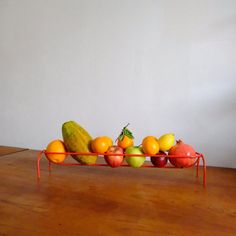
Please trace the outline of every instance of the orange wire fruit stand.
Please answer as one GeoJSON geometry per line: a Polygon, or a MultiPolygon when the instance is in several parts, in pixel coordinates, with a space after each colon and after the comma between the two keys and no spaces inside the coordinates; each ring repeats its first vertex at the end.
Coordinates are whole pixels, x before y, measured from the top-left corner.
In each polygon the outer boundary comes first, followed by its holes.
{"type": "MultiPolygon", "coordinates": [[[[152,155],[152,157],[158,158],[162,157],[175,158],[192,158],[197,160],[190,166],[186,167],[183,168],[187,168],[195,166],[196,168],[196,177],[199,177],[199,171],[200,161],[202,161],[203,177],[203,186],[206,187],[206,162],[203,154],[196,152],[196,156],[180,156],[174,155],[160,154],[152,155]]],[[[81,152],[46,152],[46,150],[43,150],[38,153],[37,162],[37,177],[40,178],[40,160],[41,162],[43,156],[46,156],[46,154],[57,154],[76,155],[89,156],[93,155],[101,157],[104,157],[104,154],[105,153],[99,153],[85,152],[87,153],[81,152]]],[[[104,166],[111,167],[107,164],[93,164],[87,165],[89,164],[72,163],[68,163],[64,162],[60,163],[55,163],[51,161],[47,158],[48,162],[48,170],[51,171],[52,165],[52,164],[64,166],[81,166],[102,167],[106,167],[104,166]]],[[[161,168],[178,168],[178,167],[167,165],[163,167],[157,167],[151,164],[151,161],[150,164],[146,164],[141,166],[140,168],[154,168],[158,169],[161,168]]],[[[118,156],[122,156],[126,157],[133,156],[143,156],[147,157],[149,155],[145,154],[120,154],[116,153],[115,155],[118,156]]],[[[131,167],[131,166],[127,164],[123,164],[118,167],[131,167]]],[[[110,156],[114,156],[114,154],[110,154],[110,156]]],[[[105,154],[107,156],[109,156],[109,154],[105,154]]]]}

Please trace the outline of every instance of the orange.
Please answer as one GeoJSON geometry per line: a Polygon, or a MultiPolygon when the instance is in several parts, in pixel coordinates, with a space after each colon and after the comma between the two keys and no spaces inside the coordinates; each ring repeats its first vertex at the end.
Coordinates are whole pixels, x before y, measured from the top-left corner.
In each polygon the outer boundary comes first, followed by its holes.
{"type": "Polygon", "coordinates": [[[133,142],[134,137],[131,131],[127,128],[129,126],[129,122],[125,127],[123,127],[121,132],[117,139],[118,141],[117,140],[117,145],[122,148],[125,149],[129,147],[134,145],[134,140],[133,142]]]}
{"type": "MultiPolygon", "coordinates": [[[[63,141],[59,140],[54,140],[52,141],[47,145],[46,152],[55,152],[62,153],[66,152],[66,149],[63,141]]],[[[66,154],[46,154],[46,156],[49,160],[50,161],[56,163],[60,163],[64,161],[66,157],[66,154]]]]}
{"type": "Polygon", "coordinates": [[[111,138],[107,136],[106,136],[101,137],[105,139],[104,140],[108,143],[109,147],[113,145],[113,142],[111,138]]]}
{"type": "Polygon", "coordinates": [[[159,148],[158,139],[156,137],[152,136],[148,136],[144,138],[142,142],[142,146],[143,152],[150,155],[154,155],[158,153],[159,152],[159,148]]]}
{"type": "Polygon", "coordinates": [[[112,141],[109,137],[105,136],[101,137],[98,137],[93,140],[91,145],[92,149],[93,152],[98,153],[105,153],[108,149],[111,145],[112,147],[112,141]]]}
{"type": "Polygon", "coordinates": [[[125,149],[128,147],[132,146],[134,145],[134,141],[133,139],[128,137],[129,136],[124,135],[122,140],[121,141],[118,137],[118,140],[117,145],[122,148],[125,149]]]}

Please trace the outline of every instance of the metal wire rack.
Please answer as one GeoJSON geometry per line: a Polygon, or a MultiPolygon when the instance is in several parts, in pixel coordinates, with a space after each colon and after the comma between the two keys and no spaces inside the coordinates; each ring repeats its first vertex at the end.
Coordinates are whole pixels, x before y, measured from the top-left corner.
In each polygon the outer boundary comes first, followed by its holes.
{"type": "MultiPolygon", "coordinates": [[[[203,179],[203,187],[206,187],[206,162],[203,154],[196,152],[196,156],[180,156],[174,155],[160,154],[152,155],[152,157],[158,158],[166,156],[170,159],[171,158],[193,158],[196,160],[195,161],[192,165],[187,167],[188,168],[192,167],[196,167],[196,177],[199,177],[199,171],[200,161],[202,161],[203,179]]],[[[89,156],[94,155],[100,157],[104,157],[104,153],[82,152],[48,152],[45,150],[43,150],[38,153],[37,160],[37,176],[39,179],[41,174],[40,171],[40,160],[41,162],[43,156],[47,157],[45,156],[48,154],[59,154],[74,155],[89,156]]],[[[100,163],[88,165],[77,163],[69,163],[65,162],[59,163],[55,163],[51,161],[47,158],[48,162],[48,170],[51,171],[52,169],[52,164],[56,165],[67,166],[81,166],[102,167],[106,167],[104,166],[111,167],[107,164],[98,164],[100,163]]],[[[140,168],[157,168],[155,169],[164,168],[178,168],[178,167],[167,165],[163,167],[157,167],[151,164],[151,161],[150,164],[146,164],[141,166],[140,168]]],[[[148,155],[146,154],[120,154],[116,153],[115,155],[118,156],[122,156],[126,157],[133,156],[143,156],[148,157],[148,155]]],[[[127,164],[123,164],[118,167],[118,168],[123,167],[131,167],[131,166],[127,164]]],[[[113,155],[115,154],[111,154],[109,155],[113,155]]]]}

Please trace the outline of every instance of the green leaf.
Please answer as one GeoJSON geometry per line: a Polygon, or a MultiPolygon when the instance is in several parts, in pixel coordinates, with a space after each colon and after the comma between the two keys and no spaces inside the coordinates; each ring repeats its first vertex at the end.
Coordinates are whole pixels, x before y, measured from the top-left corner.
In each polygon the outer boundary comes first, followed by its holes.
{"type": "Polygon", "coordinates": [[[131,131],[126,128],[123,129],[123,134],[128,137],[132,139],[134,139],[134,137],[131,131]]]}
{"type": "Polygon", "coordinates": [[[127,125],[128,127],[129,123],[124,127],[123,127],[122,131],[118,137],[117,139],[121,141],[123,140],[125,136],[126,136],[131,139],[134,139],[134,137],[132,133],[128,128],[127,130],[127,125]]]}

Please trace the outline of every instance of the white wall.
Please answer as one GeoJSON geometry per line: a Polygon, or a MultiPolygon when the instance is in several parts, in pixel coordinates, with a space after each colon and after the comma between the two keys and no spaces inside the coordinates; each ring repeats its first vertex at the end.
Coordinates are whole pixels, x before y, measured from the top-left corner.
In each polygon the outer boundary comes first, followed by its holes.
{"type": "Polygon", "coordinates": [[[160,135],[167,132],[174,132],[177,137],[194,146],[199,152],[203,152],[207,159],[207,164],[217,166],[236,167],[235,123],[236,113],[236,0],[230,0],[108,0],[43,0],[39,1],[25,0],[0,0],[0,144],[27,147],[35,149],[43,149],[51,139],[61,138],[61,124],[68,120],[75,120],[82,124],[93,136],[108,135],[115,139],[123,126],[130,122],[130,128],[136,136],[136,144],[140,143],[145,135],[160,135]]]}

